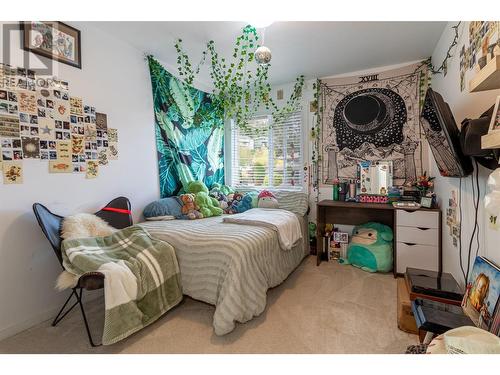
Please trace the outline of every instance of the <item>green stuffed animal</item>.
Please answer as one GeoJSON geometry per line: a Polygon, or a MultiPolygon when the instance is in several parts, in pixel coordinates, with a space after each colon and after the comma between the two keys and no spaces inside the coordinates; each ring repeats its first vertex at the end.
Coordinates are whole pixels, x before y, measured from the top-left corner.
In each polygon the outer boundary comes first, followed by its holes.
{"type": "Polygon", "coordinates": [[[203,217],[219,216],[224,212],[219,206],[218,201],[214,198],[210,197],[207,192],[201,191],[195,194],[195,202],[198,207],[199,205],[199,211],[202,213],[203,217]]]}
{"type": "Polygon", "coordinates": [[[229,186],[225,185],[222,185],[218,183],[213,183],[215,184],[212,184],[210,191],[215,190],[213,191],[217,191],[225,195],[226,196],[230,194],[234,194],[234,189],[229,186]]]}
{"type": "Polygon", "coordinates": [[[368,222],[368,223],[354,227],[351,241],[348,246],[347,251],[347,260],[346,264],[350,264],[369,272],[388,272],[392,270],[393,264],[393,253],[392,249],[393,233],[392,229],[386,225],[374,222],[368,222]]]}
{"type": "Polygon", "coordinates": [[[196,194],[200,192],[204,192],[208,194],[209,191],[206,185],[201,181],[192,181],[188,183],[186,190],[187,193],[196,194]]]}

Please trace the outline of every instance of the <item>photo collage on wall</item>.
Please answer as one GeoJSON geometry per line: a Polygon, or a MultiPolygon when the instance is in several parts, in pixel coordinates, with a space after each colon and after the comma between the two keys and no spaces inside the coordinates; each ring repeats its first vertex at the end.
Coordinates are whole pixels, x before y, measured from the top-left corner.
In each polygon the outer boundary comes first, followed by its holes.
{"type": "Polygon", "coordinates": [[[468,37],[468,47],[464,44],[460,50],[460,89],[462,92],[465,88],[465,75],[468,70],[472,70],[479,71],[496,56],[500,55],[500,21],[471,21],[469,24],[468,37]]]}
{"type": "Polygon", "coordinates": [[[459,247],[461,230],[461,225],[459,215],[459,199],[457,190],[452,190],[448,202],[448,206],[446,210],[446,224],[449,229],[449,235],[451,236],[452,242],[454,247],[459,247]]]}
{"type": "Polygon", "coordinates": [[[36,75],[33,70],[13,67],[0,63],[0,166],[5,184],[23,183],[23,159],[36,159],[48,163],[49,173],[85,173],[86,178],[97,178],[100,166],[108,165],[108,160],[118,160],[118,129],[108,128],[106,115],[98,112],[95,107],[84,102],[82,98],[71,96],[68,82],[52,77],[36,75]]]}

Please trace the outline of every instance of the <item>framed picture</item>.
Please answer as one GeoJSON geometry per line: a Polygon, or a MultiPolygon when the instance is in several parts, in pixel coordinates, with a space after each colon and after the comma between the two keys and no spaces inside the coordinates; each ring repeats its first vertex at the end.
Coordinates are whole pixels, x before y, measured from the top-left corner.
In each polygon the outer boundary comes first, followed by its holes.
{"type": "Polygon", "coordinates": [[[66,24],[56,21],[25,21],[21,22],[22,36],[22,45],[25,50],[81,69],[82,65],[81,58],[81,36],[80,31],[66,24]]]}
{"type": "Polygon", "coordinates": [[[493,113],[491,120],[489,129],[488,133],[491,133],[500,131],[500,96],[496,97],[496,101],[493,113]]]}
{"type": "Polygon", "coordinates": [[[474,323],[477,326],[498,335],[500,322],[498,314],[498,303],[500,291],[500,269],[488,259],[478,256],[475,260],[472,270],[470,274],[462,303],[462,307],[466,315],[468,315],[474,323]]]}
{"type": "Polygon", "coordinates": [[[430,197],[421,197],[421,199],[420,203],[421,207],[428,208],[432,208],[432,198],[430,197]]]}

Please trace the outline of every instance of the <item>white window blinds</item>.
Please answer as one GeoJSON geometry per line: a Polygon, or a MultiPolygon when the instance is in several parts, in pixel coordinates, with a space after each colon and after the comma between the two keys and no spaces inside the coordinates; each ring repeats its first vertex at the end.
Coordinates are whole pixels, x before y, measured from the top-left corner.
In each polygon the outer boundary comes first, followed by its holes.
{"type": "Polygon", "coordinates": [[[303,148],[301,112],[294,112],[285,121],[273,124],[270,116],[256,117],[249,122],[247,130],[232,126],[232,185],[241,188],[267,188],[293,190],[303,190],[303,148]]]}

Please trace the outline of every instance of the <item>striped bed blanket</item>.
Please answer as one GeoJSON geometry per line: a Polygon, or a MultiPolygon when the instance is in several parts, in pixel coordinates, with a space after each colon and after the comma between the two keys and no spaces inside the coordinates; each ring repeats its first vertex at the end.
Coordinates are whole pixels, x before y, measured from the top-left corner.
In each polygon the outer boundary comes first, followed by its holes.
{"type": "Polygon", "coordinates": [[[283,251],[280,247],[277,232],[271,228],[223,222],[223,216],[196,220],[156,221],[140,224],[152,237],[166,241],[174,247],[180,267],[183,293],[196,299],[216,306],[213,319],[213,326],[216,335],[224,335],[235,329],[235,322],[243,323],[262,313],[266,305],[266,293],[268,289],[281,284],[300,263],[308,251],[307,240],[307,222],[303,216],[299,218],[303,238],[290,251],[283,251]]]}
{"type": "Polygon", "coordinates": [[[102,341],[104,345],[112,344],[126,337],[152,323],[182,300],[182,292],[179,268],[174,249],[168,243],[156,238],[151,238],[147,232],[139,226],[135,225],[118,231],[109,236],[66,240],[62,242],[63,265],[67,271],[79,276],[87,272],[97,271],[104,274],[105,320],[102,341]]]}

